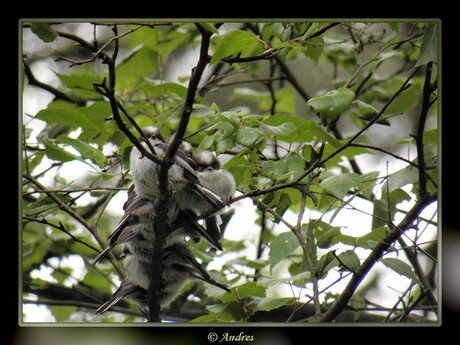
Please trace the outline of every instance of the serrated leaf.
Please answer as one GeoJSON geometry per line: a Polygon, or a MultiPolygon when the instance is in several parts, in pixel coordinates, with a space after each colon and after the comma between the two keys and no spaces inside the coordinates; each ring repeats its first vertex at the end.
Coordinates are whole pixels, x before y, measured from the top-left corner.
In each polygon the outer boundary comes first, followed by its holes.
{"type": "Polygon", "coordinates": [[[250,56],[253,52],[259,48],[262,48],[262,45],[258,37],[253,34],[246,31],[240,30],[236,30],[229,33],[219,42],[211,59],[210,63],[211,65],[219,61],[225,57],[234,57],[238,55],[245,57],[250,56]]]}
{"type": "Polygon", "coordinates": [[[360,266],[360,260],[357,254],[352,250],[347,250],[347,251],[340,253],[338,256],[342,265],[344,266],[344,268],[352,271],[356,271],[360,266]]]}
{"type": "Polygon", "coordinates": [[[422,40],[419,56],[417,61],[416,66],[420,66],[425,64],[431,61],[436,63],[438,59],[438,43],[437,24],[429,24],[424,34],[422,40]]]}
{"type": "Polygon", "coordinates": [[[38,36],[41,40],[47,43],[54,41],[58,36],[57,32],[47,23],[41,23],[33,22],[30,24],[32,32],[38,36]]]}
{"type": "Polygon", "coordinates": [[[355,94],[354,91],[348,88],[339,88],[336,90],[332,90],[320,96],[312,98],[307,101],[307,105],[312,108],[314,112],[320,115],[324,125],[326,125],[329,121],[334,119],[345,111],[355,98],[355,94]]]}
{"type": "Polygon", "coordinates": [[[359,175],[354,173],[347,173],[345,174],[337,175],[333,175],[326,178],[320,183],[320,185],[334,194],[337,198],[342,199],[348,192],[351,188],[360,186],[361,179],[359,175]]]}
{"type": "Polygon", "coordinates": [[[311,39],[308,39],[308,43],[304,48],[303,46],[302,51],[306,57],[310,59],[314,64],[315,65],[317,65],[320,58],[324,50],[324,41],[323,37],[319,36],[311,39]]]}
{"type": "Polygon", "coordinates": [[[397,273],[410,279],[417,283],[417,284],[422,285],[419,279],[415,273],[409,265],[401,260],[396,258],[385,258],[387,259],[382,259],[380,260],[383,264],[397,273]]]}
{"type": "Polygon", "coordinates": [[[289,231],[290,232],[285,232],[280,234],[270,243],[269,252],[269,262],[271,267],[273,267],[281,261],[285,259],[295,250],[300,246],[300,244],[293,232],[289,231]]]}

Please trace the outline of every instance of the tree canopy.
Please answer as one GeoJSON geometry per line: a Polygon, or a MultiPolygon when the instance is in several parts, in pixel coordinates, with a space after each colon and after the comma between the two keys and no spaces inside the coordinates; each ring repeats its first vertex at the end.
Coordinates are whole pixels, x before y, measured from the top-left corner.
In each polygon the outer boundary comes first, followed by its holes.
{"type": "Polygon", "coordinates": [[[188,241],[193,253],[214,278],[232,288],[228,293],[199,281],[190,282],[168,309],[161,312],[161,320],[200,323],[251,322],[439,322],[439,305],[437,201],[438,183],[438,45],[439,21],[350,22],[302,21],[218,22],[171,21],[162,19],[149,21],[47,22],[35,20],[23,21],[23,113],[21,137],[22,155],[21,285],[24,323],[34,319],[30,306],[44,306],[54,322],[146,322],[145,316],[127,299],[103,315],[94,315],[95,310],[112,295],[125,273],[117,251],[98,266],[91,262],[107,245],[107,239],[120,219],[127,191],[132,182],[128,157],[133,146],[140,147],[139,129],[155,125],[174,145],[185,139],[192,144],[194,154],[207,149],[216,153],[236,180],[237,192],[230,202],[222,251],[211,250],[205,242],[188,241]]]}

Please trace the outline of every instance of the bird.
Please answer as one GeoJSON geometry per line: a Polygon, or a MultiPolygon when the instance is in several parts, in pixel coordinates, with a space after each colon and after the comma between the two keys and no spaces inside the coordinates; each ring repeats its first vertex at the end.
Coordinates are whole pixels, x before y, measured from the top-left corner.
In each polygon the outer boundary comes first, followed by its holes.
{"type": "Polygon", "coordinates": [[[226,204],[236,191],[236,184],[233,175],[228,171],[222,168],[221,164],[217,156],[210,151],[206,150],[198,153],[193,156],[193,159],[196,165],[196,169],[199,180],[202,185],[215,193],[216,193],[226,204]]]}
{"type": "MultiPolygon", "coordinates": [[[[226,206],[229,200],[234,194],[236,190],[236,184],[233,175],[229,172],[221,167],[221,164],[217,156],[209,150],[205,150],[193,155],[192,159],[195,163],[198,178],[201,185],[215,193],[221,198],[226,206]]],[[[221,226],[222,222],[220,214],[225,208],[217,210],[213,209],[209,203],[205,203],[202,199],[198,198],[194,195],[190,195],[188,205],[183,205],[179,204],[179,209],[187,208],[192,212],[200,216],[204,215],[206,232],[213,240],[213,242],[220,244],[222,236],[221,226]]],[[[195,242],[199,239],[196,236],[195,242]]]]}
{"type": "MultiPolygon", "coordinates": [[[[224,204],[220,197],[210,190],[200,184],[196,171],[195,163],[190,156],[189,147],[183,142],[174,155],[174,162],[168,171],[168,182],[171,192],[173,201],[180,205],[187,204],[189,195],[194,195],[209,204],[210,208],[217,209],[224,207],[224,204]]],[[[154,201],[160,199],[160,193],[158,171],[158,164],[143,155],[136,146],[132,148],[130,155],[130,168],[134,183],[136,193],[139,197],[148,199],[154,201]]],[[[148,149],[147,140],[157,156],[164,157],[169,147],[158,128],[153,126],[149,126],[143,129],[143,136],[140,137],[143,146],[148,149]]]]}
{"type": "MultiPolygon", "coordinates": [[[[191,251],[187,243],[184,239],[180,240],[176,238],[176,240],[169,243],[163,251],[162,282],[163,286],[160,298],[160,307],[162,310],[167,308],[171,303],[180,293],[185,285],[189,280],[198,279],[222,289],[227,292],[230,292],[229,288],[213,279],[203,266],[199,263],[191,251]]],[[[96,314],[101,314],[105,312],[124,298],[131,298],[143,310],[148,310],[148,293],[152,275],[150,263],[151,252],[148,250],[139,250],[133,254],[132,249],[126,246],[123,251],[124,263],[126,275],[110,299],[103,304],[96,310],[96,314]]]]}

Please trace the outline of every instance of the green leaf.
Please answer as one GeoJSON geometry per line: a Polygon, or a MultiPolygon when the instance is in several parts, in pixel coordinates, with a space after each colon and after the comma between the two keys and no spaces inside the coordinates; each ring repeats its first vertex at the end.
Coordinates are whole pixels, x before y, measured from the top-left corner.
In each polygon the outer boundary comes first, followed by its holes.
{"type": "Polygon", "coordinates": [[[235,30],[226,35],[218,44],[213,55],[209,64],[213,64],[219,61],[223,58],[228,57],[235,57],[239,55],[242,57],[248,57],[255,51],[263,47],[258,37],[253,34],[246,31],[240,30],[235,30]]]}
{"type": "Polygon", "coordinates": [[[242,144],[242,145],[251,149],[255,147],[257,142],[261,139],[261,135],[258,129],[251,127],[244,127],[238,131],[236,135],[236,139],[238,143],[242,144]]]}
{"type": "Polygon", "coordinates": [[[116,67],[117,81],[117,90],[124,91],[142,83],[146,77],[157,70],[159,65],[159,54],[150,48],[141,48],[122,61],[121,64],[116,67]]]}
{"type": "Polygon", "coordinates": [[[325,231],[318,237],[317,242],[317,246],[320,248],[325,249],[330,247],[333,243],[333,238],[341,234],[340,228],[338,227],[333,227],[325,231]]]}
{"type": "Polygon", "coordinates": [[[345,269],[353,271],[356,271],[360,266],[360,262],[359,258],[356,253],[352,250],[347,250],[347,251],[340,253],[338,256],[342,265],[343,265],[345,269]]]}
{"type": "Polygon", "coordinates": [[[384,226],[376,228],[375,228],[371,231],[366,234],[361,236],[357,238],[356,243],[357,246],[368,249],[373,249],[376,243],[380,242],[386,236],[388,231],[388,227],[384,226]]]}
{"type": "Polygon", "coordinates": [[[49,124],[53,124],[66,125],[71,126],[75,128],[78,127],[85,129],[101,130],[93,122],[88,119],[84,113],[73,105],[67,102],[59,101],[55,101],[50,103],[47,108],[40,111],[36,114],[35,118],[46,122],[49,124]]]}
{"type": "Polygon", "coordinates": [[[89,159],[101,167],[104,167],[107,161],[107,159],[103,153],[86,142],[77,139],[73,139],[68,137],[60,137],[57,141],[64,144],[69,145],[76,149],[81,155],[83,159],[89,159]]]}
{"type": "Polygon", "coordinates": [[[326,178],[320,183],[320,185],[334,194],[337,198],[342,199],[348,192],[351,188],[360,186],[361,178],[358,174],[352,173],[346,173],[339,175],[333,175],[326,178]]]}
{"type": "Polygon", "coordinates": [[[273,267],[281,261],[285,259],[295,250],[301,245],[293,232],[289,231],[280,234],[270,243],[269,252],[269,262],[271,267],[273,267]]]}
{"type": "MultiPolygon", "coordinates": [[[[224,267],[228,267],[231,268],[235,266],[233,265],[239,265],[248,267],[253,268],[259,270],[267,266],[268,263],[266,261],[258,260],[252,260],[245,258],[235,258],[228,261],[224,264],[224,267]]],[[[226,251],[227,247],[225,247],[226,251]]]]}
{"type": "MultiPolygon", "coordinates": [[[[276,204],[276,206],[275,211],[281,216],[285,215],[284,214],[291,205],[292,203],[291,199],[288,194],[283,192],[284,193],[281,193],[276,204]]],[[[275,219],[274,222],[278,224],[281,220],[279,219],[275,219]]]]}
{"type": "MultiPolygon", "coordinates": [[[[420,78],[415,78],[412,85],[401,93],[398,96],[388,107],[385,111],[383,115],[388,115],[404,113],[409,111],[420,105],[422,94],[423,84],[423,80],[420,78]]],[[[398,78],[394,81],[391,81],[388,83],[387,90],[393,93],[403,84],[404,80],[402,78],[398,78]]],[[[382,84],[382,87],[386,86],[382,84]]]]}
{"type": "MultiPolygon", "coordinates": [[[[352,112],[362,120],[368,121],[372,120],[379,112],[378,110],[369,104],[364,102],[360,100],[355,100],[351,103],[355,105],[356,105],[356,109],[352,112]]],[[[375,123],[377,123],[385,125],[390,125],[389,121],[386,119],[380,119],[380,120],[375,123]]]]}
{"type": "Polygon", "coordinates": [[[424,34],[422,40],[419,56],[417,61],[416,66],[420,66],[426,64],[431,61],[436,63],[438,59],[438,43],[437,24],[429,24],[424,34]]]}
{"type": "Polygon", "coordinates": [[[111,291],[112,285],[108,280],[107,277],[96,268],[92,265],[88,263],[85,266],[87,270],[87,271],[81,283],[94,288],[99,291],[111,291]]]}
{"type": "Polygon", "coordinates": [[[248,297],[252,297],[256,296],[261,297],[266,297],[266,288],[252,281],[250,281],[238,286],[231,288],[232,293],[227,293],[219,297],[222,303],[226,303],[234,301],[238,301],[238,298],[243,299],[248,297]]]}
{"type": "Polygon", "coordinates": [[[280,297],[272,298],[254,297],[249,300],[245,305],[246,307],[254,311],[268,311],[279,308],[285,305],[290,305],[294,303],[296,299],[292,297],[284,298],[280,297]]]}
{"type": "Polygon", "coordinates": [[[258,283],[261,285],[268,287],[271,286],[275,286],[281,284],[287,284],[292,282],[296,280],[307,280],[311,279],[311,272],[301,272],[301,273],[287,277],[277,278],[268,278],[264,277],[259,279],[258,283]]]}
{"type": "Polygon", "coordinates": [[[388,208],[388,204],[386,199],[376,199],[378,200],[374,200],[373,205],[372,223],[371,228],[374,229],[381,227],[388,223],[388,214],[389,216],[388,208]]]}
{"type": "Polygon", "coordinates": [[[410,279],[417,283],[417,284],[422,285],[419,279],[415,273],[409,265],[401,260],[396,258],[385,258],[387,259],[382,259],[380,260],[383,264],[397,273],[410,279]]]}
{"type": "Polygon", "coordinates": [[[278,136],[285,135],[289,135],[296,131],[296,127],[293,123],[287,122],[288,123],[283,123],[279,125],[275,126],[268,125],[264,123],[261,123],[260,127],[260,131],[265,134],[270,135],[278,136]]]}
{"type": "Polygon", "coordinates": [[[57,32],[50,25],[46,23],[39,23],[33,22],[29,25],[31,25],[31,29],[33,33],[37,35],[41,40],[47,43],[50,42],[55,41],[58,36],[57,32]]]}
{"type": "MultiPolygon", "coordinates": [[[[187,88],[183,85],[178,83],[168,82],[153,80],[146,80],[140,89],[144,94],[152,98],[159,97],[163,97],[167,95],[183,100],[185,100],[187,93],[187,88]]],[[[196,97],[196,101],[202,101],[201,97],[196,97]]]]}
{"type": "Polygon", "coordinates": [[[101,82],[102,78],[103,77],[95,75],[89,74],[75,74],[67,75],[56,72],[54,72],[64,85],[71,89],[79,96],[89,99],[99,99],[103,97],[94,90],[93,83],[101,82]]]}
{"type": "Polygon", "coordinates": [[[317,65],[320,58],[324,50],[324,41],[323,37],[319,36],[308,40],[307,46],[302,48],[302,51],[306,57],[310,59],[314,64],[315,65],[317,65]]]}
{"type": "Polygon", "coordinates": [[[383,189],[384,191],[388,190],[390,192],[409,184],[413,184],[418,182],[418,169],[413,166],[408,166],[388,176],[388,181],[384,184],[383,189]]]}
{"type": "Polygon", "coordinates": [[[340,89],[330,91],[323,95],[309,99],[306,104],[311,107],[315,113],[320,115],[324,125],[330,122],[329,121],[334,119],[344,112],[352,102],[355,97],[354,91],[348,88],[338,88],[340,89]]]}
{"type": "Polygon", "coordinates": [[[69,317],[75,312],[79,309],[77,307],[67,306],[58,306],[48,305],[48,307],[55,318],[57,322],[63,322],[68,321],[69,317]]]}
{"type": "Polygon", "coordinates": [[[333,252],[329,251],[321,257],[316,265],[319,277],[320,278],[324,277],[331,268],[335,267],[339,264],[338,261],[332,253],[333,252]]]}
{"type": "MultiPolygon", "coordinates": [[[[232,301],[232,302],[224,304],[210,305],[205,308],[214,315],[214,322],[232,322],[239,321],[243,319],[243,310],[241,307],[240,303],[236,302],[237,301],[232,301]]],[[[203,322],[203,320],[209,320],[209,318],[196,318],[193,322],[203,322]]]]}
{"type": "Polygon", "coordinates": [[[220,32],[218,30],[213,24],[209,23],[198,23],[208,31],[212,33],[217,34],[220,32]]]}
{"type": "Polygon", "coordinates": [[[400,28],[400,27],[398,22],[389,22],[388,24],[391,30],[392,30],[399,34],[400,28]]]}
{"type": "Polygon", "coordinates": [[[286,135],[282,135],[278,136],[279,139],[290,143],[293,142],[299,142],[301,143],[312,142],[320,140],[330,143],[335,149],[341,146],[340,142],[329,134],[321,127],[312,120],[305,120],[298,117],[287,115],[274,115],[265,120],[264,119],[264,123],[275,126],[276,125],[280,125],[284,123],[292,123],[296,129],[293,133],[286,135]]]}
{"type": "Polygon", "coordinates": [[[423,136],[423,140],[424,144],[438,144],[438,130],[436,127],[435,129],[429,130],[424,132],[423,136]]]}
{"type": "Polygon", "coordinates": [[[77,160],[80,158],[76,156],[62,148],[54,144],[49,141],[44,141],[46,153],[46,155],[49,159],[62,162],[77,160]]]}

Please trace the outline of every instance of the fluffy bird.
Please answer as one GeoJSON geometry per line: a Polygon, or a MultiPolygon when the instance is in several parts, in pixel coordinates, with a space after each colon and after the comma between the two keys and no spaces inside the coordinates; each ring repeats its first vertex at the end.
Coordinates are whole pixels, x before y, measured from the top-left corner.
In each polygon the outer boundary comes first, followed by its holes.
{"type": "MultiPolygon", "coordinates": [[[[174,163],[170,168],[168,172],[168,178],[169,186],[172,192],[172,199],[180,205],[189,203],[188,196],[193,195],[207,203],[209,207],[216,210],[224,207],[224,203],[220,197],[212,191],[201,185],[197,176],[195,162],[191,159],[188,145],[182,143],[178,149],[174,157],[174,163]]],[[[158,165],[154,162],[146,157],[144,157],[137,147],[133,147],[130,156],[131,173],[133,177],[136,193],[139,197],[154,201],[159,199],[160,195],[158,172],[158,165]]],[[[148,145],[146,141],[147,139],[157,155],[161,157],[165,155],[169,146],[164,140],[158,128],[151,126],[143,129],[144,136],[140,138],[144,140],[142,144],[148,150],[148,145]]]]}
{"type": "MultiPolygon", "coordinates": [[[[226,286],[215,281],[199,262],[198,262],[189,248],[184,239],[172,241],[164,248],[163,257],[162,281],[163,287],[162,295],[160,298],[160,305],[161,309],[166,309],[170,304],[179,294],[186,283],[192,279],[198,279],[210,284],[219,287],[227,292],[231,291],[226,286]]],[[[150,264],[150,250],[138,251],[134,254],[129,247],[124,247],[124,263],[126,272],[126,276],[110,299],[98,308],[96,313],[102,314],[120,301],[125,298],[131,298],[141,309],[146,310],[147,306],[148,291],[150,284],[150,278],[152,274],[150,264]]]]}
{"type": "MultiPolygon", "coordinates": [[[[218,195],[222,200],[226,204],[236,191],[236,184],[233,175],[229,172],[221,167],[220,159],[210,151],[205,150],[200,152],[192,157],[195,163],[198,178],[201,185],[218,195]]],[[[206,231],[215,243],[221,243],[222,232],[220,227],[222,223],[220,212],[224,209],[215,210],[210,205],[194,195],[189,195],[189,202],[185,205],[178,204],[180,209],[188,208],[192,212],[200,216],[205,215],[205,221],[206,231]]]]}

